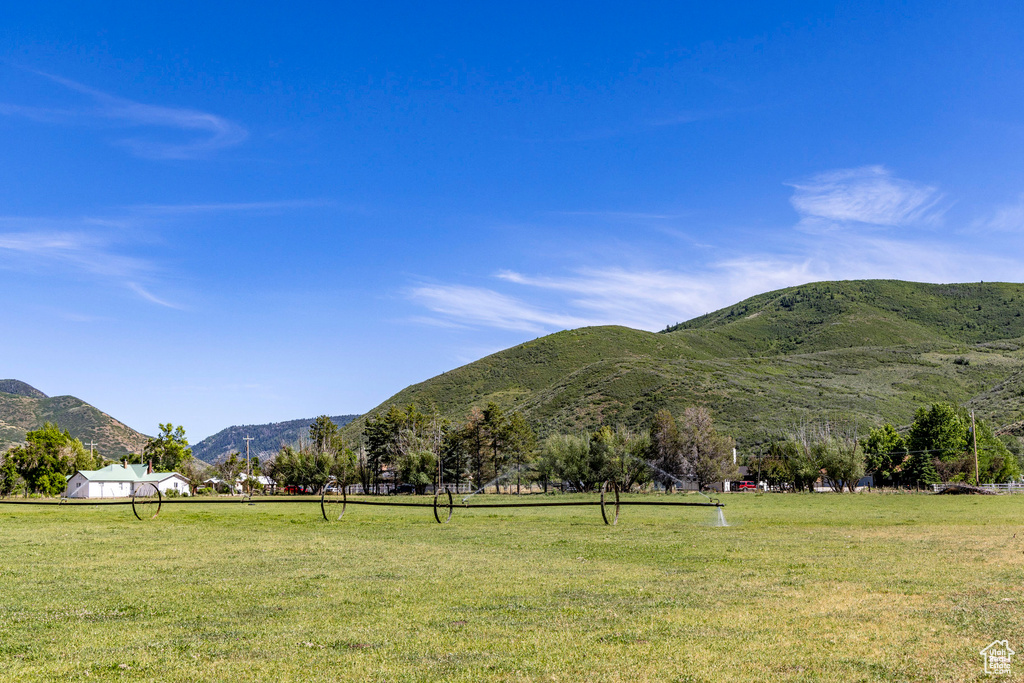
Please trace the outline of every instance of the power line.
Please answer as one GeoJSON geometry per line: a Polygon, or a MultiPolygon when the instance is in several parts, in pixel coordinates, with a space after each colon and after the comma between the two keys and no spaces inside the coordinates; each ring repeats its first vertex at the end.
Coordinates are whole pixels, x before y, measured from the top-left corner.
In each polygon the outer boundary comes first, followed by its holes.
{"type": "MultiPolygon", "coordinates": [[[[936,449],[913,450],[903,450],[871,453],[871,455],[892,455],[907,454],[905,455],[919,454],[936,453],[949,452],[951,448],[934,448],[936,449]]],[[[965,455],[969,454],[969,449],[965,449],[964,452],[965,455]]]]}

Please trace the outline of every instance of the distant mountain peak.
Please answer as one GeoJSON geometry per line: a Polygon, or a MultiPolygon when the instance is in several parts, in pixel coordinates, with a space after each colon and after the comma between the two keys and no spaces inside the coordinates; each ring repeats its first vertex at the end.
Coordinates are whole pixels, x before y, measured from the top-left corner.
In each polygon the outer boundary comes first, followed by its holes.
{"type": "MultiPolygon", "coordinates": [[[[244,437],[252,437],[250,452],[252,456],[262,459],[276,454],[283,445],[296,445],[302,438],[307,436],[309,428],[316,418],[300,419],[273,423],[249,425],[235,425],[224,429],[191,446],[194,457],[209,463],[216,463],[227,457],[233,452],[238,452],[244,455],[246,449],[244,437]]],[[[349,424],[357,415],[331,416],[331,420],[340,427],[349,424]]]]}
{"type": "Polygon", "coordinates": [[[9,379],[0,381],[0,453],[15,445],[25,442],[27,432],[39,429],[49,422],[56,425],[84,443],[95,443],[99,452],[106,457],[119,458],[125,454],[141,452],[147,440],[146,436],[137,432],[95,407],[73,396],[66,395],[50,397],[24,382],[9,379]]]}
{"type": "Polygon", "coordinates": [[[49,398],[46,394],[26,383],[19,380],[11,379],[4,379],[0,381],[0,392],[10,394],[32,398],[49,398]]]}

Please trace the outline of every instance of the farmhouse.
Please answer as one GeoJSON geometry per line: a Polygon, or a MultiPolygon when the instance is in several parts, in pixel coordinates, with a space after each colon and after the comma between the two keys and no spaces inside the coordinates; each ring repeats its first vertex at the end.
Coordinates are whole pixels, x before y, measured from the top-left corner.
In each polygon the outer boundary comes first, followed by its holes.
{"type": "Polygon", "coordinates": [[[181,495],[189,495],[190,490],[188,480],[180,474],[173,472],[152,472],[147,464],[111,464],[99,470],[89,471],[79,471],[68,479],[65,496],[69,498],[97,498],[130,497],[141,484],[155,484],[162,494],[174,491],[181,495]]]}
{"type": "MultiPolygon", "coordinates": [[[[203,481],[202,485],[219,492],[236,493],[242,493],[246,488],[246,482],[249,478],[245,472],[239,474],[233,483],[217,477],[212,477],[203,481]]],[[[276,486],[276,482],[271,478],[264,476],[255,476],[251,479],[256,482],[255,486],[265,491],[272,491],[276,486]]]]}

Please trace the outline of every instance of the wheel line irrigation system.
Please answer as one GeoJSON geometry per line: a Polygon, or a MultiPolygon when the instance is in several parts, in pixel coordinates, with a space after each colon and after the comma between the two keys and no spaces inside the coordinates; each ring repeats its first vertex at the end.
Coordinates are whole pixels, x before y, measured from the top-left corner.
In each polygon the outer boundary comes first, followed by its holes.
{"type": "Polygon", "coordinates": [[[141,521],[156,518],[165,504],[223,504],[294,503],[318,503],[323,517],[326,521],[339,521],[349,506],[410,507],[432,509],[435,520],[441,525],[450,522],[455,510],[510,508],[571,507],[599,506],[605,525],[615,525],[619,522],[620,508],[626,506],[700,507],[716,508],[725,526],[721,511],[725,504],[711,497],[705,502],[622,500],[618,484],[608,480],[600,488],[599,500],[532,502],[489,502],[472,504],[464,502],[454,503],[451,489],[443,489],[435,493],[432,502],[380,500],[360,498],[351,500],[343,488],[337,492],[324,491],[318,499],[307,497],[254,497],[246,495],[239,499],[164,498],[155,485],[147,484],[138,488],[130,500],[75,500],[61,497],[60,501],[3,499],[0,504],[25,505],[52,505],[72,507],[106,505],[130,505],[135,517],[141,521]]]}

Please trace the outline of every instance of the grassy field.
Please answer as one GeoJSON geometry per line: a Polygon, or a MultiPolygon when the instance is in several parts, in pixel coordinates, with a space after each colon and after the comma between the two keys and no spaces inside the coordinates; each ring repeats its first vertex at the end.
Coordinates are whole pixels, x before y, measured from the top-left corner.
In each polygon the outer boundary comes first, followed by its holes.
{"type": "MultiPolygon", "coordinates": [[[[456,511],[451,525],[438,526],[428,509],[350,507],[342,522],[324,523],[315,504],[168,505],[155,521],[137,522],[127,507],[0,507],[0,680],[41,680],[676,681],[974,680],[984,678],[979,650],[997,638],[1024,652],[1024,497],[945,497],[925,495],[748,494],[725,495],[728,528],[708,527],[709,509],[625,507],[619,527],[603,526],[597,507],[456,511]]],[[[1010,680],[1022,679],[1024,654],[1018,654],[1010,680]]]]}

